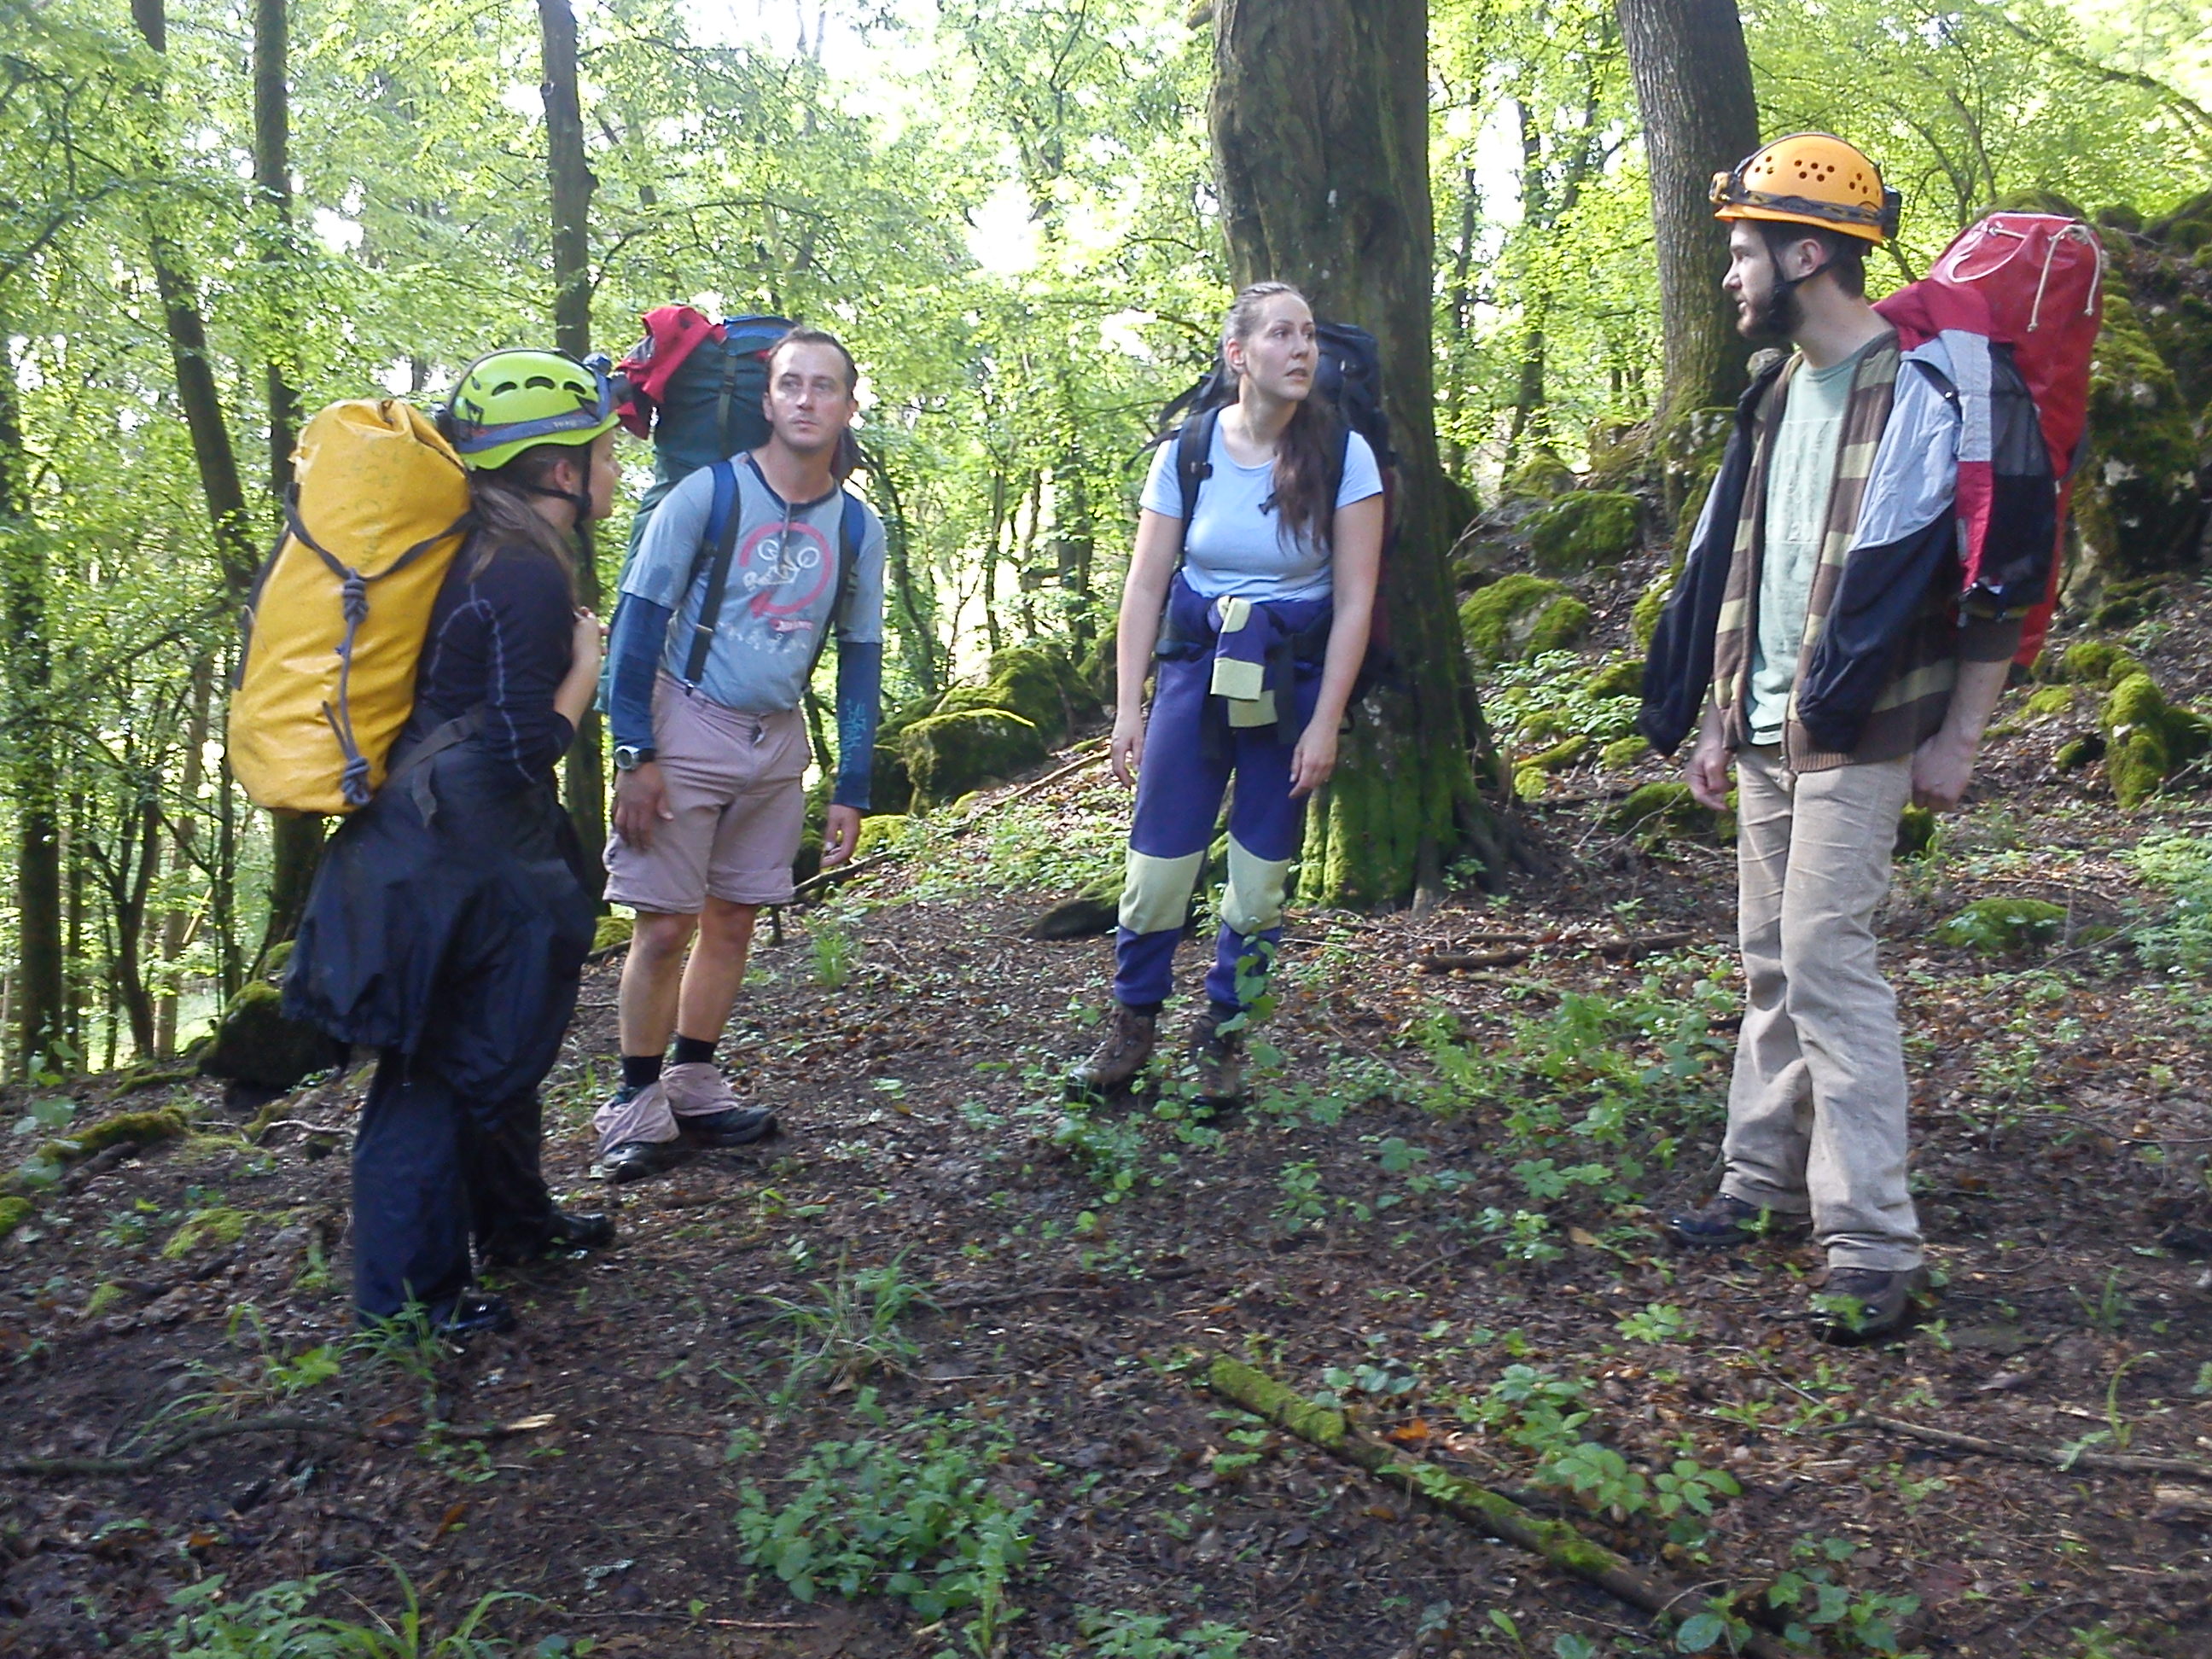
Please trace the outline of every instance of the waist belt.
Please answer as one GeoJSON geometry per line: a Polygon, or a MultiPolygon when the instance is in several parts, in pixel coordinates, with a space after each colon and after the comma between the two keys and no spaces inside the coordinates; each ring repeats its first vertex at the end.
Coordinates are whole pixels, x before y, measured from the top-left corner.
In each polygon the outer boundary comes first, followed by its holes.
{"type": "Polygon", "coordinates": [[[428,761],[475,738],[483,728],[487,710],[480,703],[412,740],[404,738],[396,748],[383,787],[387,790],[404,784],[426,828],[433,823],[437,810],[428,761]]]}

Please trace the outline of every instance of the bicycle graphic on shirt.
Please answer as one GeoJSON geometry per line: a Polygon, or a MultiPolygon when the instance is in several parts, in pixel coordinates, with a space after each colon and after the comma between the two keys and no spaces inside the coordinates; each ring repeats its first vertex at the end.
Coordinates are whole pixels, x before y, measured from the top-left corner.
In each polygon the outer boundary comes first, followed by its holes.
{"type": "Polygon", "coordinates": [[[775,523],[762,527],[739,544],[732,579],[750,599],[743,611],[717,630],[757,649],[778,650],[803,647],[810,642],[819,623],[810,615],[832,581],[836,561],[825,537],[811,525],[800,522],[775,523]]]}

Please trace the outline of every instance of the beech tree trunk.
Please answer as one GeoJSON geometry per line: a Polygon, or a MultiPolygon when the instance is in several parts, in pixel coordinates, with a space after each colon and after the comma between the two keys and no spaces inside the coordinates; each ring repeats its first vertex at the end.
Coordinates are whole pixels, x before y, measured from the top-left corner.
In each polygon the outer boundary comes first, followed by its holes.
{"type": "Polygon", "coordinates": [[[3,605],[9,659],[9,698],[0,732],[4,732],[9,764],[7,774],[16,821],[17,958],[13,981],[14,1067],[21,1072],[37,1056],[51,1056],[64,1029],[66,1009],[58,772],[47,704],[52,682],[52,653],[46,629],[46,565],[42,544],[27,520],[13,352],[4,349],[9,331],[0,323],[0,605],[3,605]]]}
{"type": "Polygon", "coordinates": [[[1759,115],[1736,0],[1615,0],[1644,131],[1661,290],[1664,370],[1656,431],[1663,446],[1692,411],[1733,404],[1746,385],[1749,349],[1735,330],[1734,313],[1718,286],[1727,266],[1727,227],[1714,219],[1709,195],[1712,174],[1730,168],[1759,143],[1759,115]]]}
{"type": "MultiPolygon", "coordinates": [[[[171,209],[156,195],[147,210],[149,252],[173,357],[179,409],[185,417],[228,598],[234,606],[244,603],[259,564],[246,514],[240,474],[210,356],[204,323],[184,250],[173,234],[171,209]]],[[[165,0],[131,0],[134,24],[155,53],[166,54],[165,0]]],[[[159,102],[165,91],[158,83],[143,88],[146,96],[159,102]]]]}
{"type": "MultiPolygon", "coordinates": [[[[262,257],[281,271],[289,268],[292,199],[289,164],[288,0],[254,0],[253,117],[255,179],[262,213],[270,217],[272,234],[262,257]]],[[[323,846],[325,825],[319,815],[271,814],[272,864],[268,915],[258,957],[295,933],[323,846]]],[[[293,481],[292,457],[299,423],[299,405],[286,370],[287,341],[270,341],[265,374],[269,426],[269,480],[273,498],[282,500],[293,481]]]]}
{"type": "MultiPolygon", "coordinates": [[[[576,23],[569,0],[538,0],[541,27],[542,97],[547,127],[555,292],[554,315],[557,349],[580,360],[590,354],[592,283],[589,265],[589,211],[595,183],[586,151],[579,87],[576,23]]],[[[597,871],[605,836],[605,785],[599,715],[586,711],[563,767],[566,803],[592,870],[597,871]]],[[[578,599],[588,609],[599,610],[602,595],[591,527],[579,524],[578,599]]]]}
{"type": "Polygon", "coordinates": [[[1427,0],[1224,0],[1213,9],[1215,76],[1209,113],[1232,272],[1237,284],[1276,278],[1301,286],[1320,315],[1365,326],[1380,342],[1388,411],[1399,457],[1398,540],[1387,562],[1381,596],[1399,672],[1365,700],[1344,744],[1337,777],[1310,817],[1301,884],[1307,897],[1331,903],[1384,904],[1435,896],[1446,866],[1469,854],[1480,860],[1487,884],[1502,877],[1510,842],[1477,787],[1470,755],[1482,732],[1445,560],[1462,498],[1441,471],[1434,422],[1432,342],[1433,230],[1428,162],[1427,0]]]}

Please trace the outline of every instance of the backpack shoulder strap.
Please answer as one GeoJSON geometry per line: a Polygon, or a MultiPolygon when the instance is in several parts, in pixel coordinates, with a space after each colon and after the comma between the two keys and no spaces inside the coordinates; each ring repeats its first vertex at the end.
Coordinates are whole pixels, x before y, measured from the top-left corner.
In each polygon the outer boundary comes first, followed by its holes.
{"type": "Polygon", "coordinates": [[[1202,483],[1212,472],[1210,453],[1219,412],[1218,407],[1200,411],[1185,422],[1176,436],[1176,468],[1182,510],[1178,544],[1177,568],[1181,568],[1186,556],[1188,535],[1202,483]]]}
{"type": "Polygon", "coordinates": [[[830,611],[817,636],[810,678],[814,665],[817,665],[834,629],[849,621],[850,606],[856,585],[860,554],[866,533],[865,507],[861,501],[848,489],[841,489],[842,503],[837,552],[838,571],[836,596],[830,611]]]}
{"type": "Polygon", "coordinates": [[[711,471],[714,494],[708,524],[684,591],[686,596],[706,568],[707,584],[686,657],[683,678],[687,685],[696,686],[705,668],[726,590],[741,516],[737,510],[738,482],[733,464],[726,459],[714,463],[711,471]]]}

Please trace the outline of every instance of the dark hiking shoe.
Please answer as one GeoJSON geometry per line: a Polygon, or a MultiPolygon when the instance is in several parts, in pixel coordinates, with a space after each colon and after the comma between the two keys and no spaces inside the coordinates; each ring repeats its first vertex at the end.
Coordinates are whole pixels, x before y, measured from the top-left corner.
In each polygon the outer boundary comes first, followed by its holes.
{"type": "Polygon", "coordinates": [[[1697,1248],[1732,1248],[1763,1238],[1794,1237],[1808,1230],[1810,1218],[1768,1209],[1723,1193],[1701,1208],[1669,1216],[1665,1226],[1677,1243],[1697,1248]]]}
{"type": "Polygon", "coordinates": [[[500,1297],[480,1291],[466,1291],[458,1298],[452,1310],[430,1327],[437,1336],[459,1342],[477,1335],[502,1334],[516,1328],[517,1318],[510,1304],[500,1297]]]}
{"type": "Polygon", "coordinates": [[[680,1139],[666,1141],[633,1140],[621,1143],[608,1149],[599,1159],[599,1170],[607,1182],[620,1184],[661,1175],[689,1160],[696,1149],[680,1139]]]}
{"type": "Polygon", "coordinates": [[[1825,1338],[1832,1343],[1850,1346],[1874,1341],[1902,1329],[1912,1317],[1917,1303],[1927,1300],[1931,1285],[1925,1267],[1896,1271],[1846,1267],[1832,1268],[1813,1301],[1814,1310],[1826,1322],[1825,1338]]]}
{"type": "Polygon", "coordinates": [[[1066,1082],[1071,1095],[1100,1095],[1125,1086],[1150,1060],[1156,1044],[1158,1014],[1142,1013],[1116,1003],[1105,1036],[1091,1055],[1072,1071],[1066,1082]]]}
{"type": "Polygon", "coordinates": [[[482,1248],[483,1261],[491,1265],[514,1267],[570,1252],[602,1249],[614,1243],[616,1230],[612,1218],[601,1214],[573,1214],[556,1209],[546,1231],[534,1241],[520,1243],[511,1238],[495,1238],[482,1248]]]}
{"type": "Polygon", "coordinates": [[[1201,1103],[1219,1107],[1241,1103],[1245,1094],[1243,1042],[1241,1030],[1224,1032],[1220,1026],[1237,1017],[1210,1007],[1192,1029],[1188,1052],[1196,1073],[1195,1098],[1201,1103]]]}
{"type": "Polygon", "coordinates": [[[712,1114],[677,1116],[676,1121],[683,1143],[691,1146],[704,1148],[737,1147],[754,1143],[775,1133],[778,1127],[775,1114],[767,1108],[749,1104],[738,1104],[712,1114]]]}

